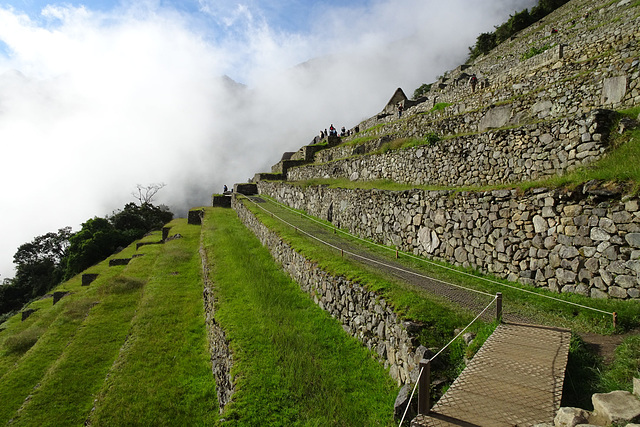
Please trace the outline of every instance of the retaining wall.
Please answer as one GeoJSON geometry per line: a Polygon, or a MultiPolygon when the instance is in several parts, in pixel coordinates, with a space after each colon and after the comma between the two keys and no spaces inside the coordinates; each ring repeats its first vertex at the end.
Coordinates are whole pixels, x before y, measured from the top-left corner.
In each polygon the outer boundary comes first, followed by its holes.
{"type": "Polygon", "coordinates": [[[596,298],[640,299],[640,200],[636,198],[621,200],[613,192],[590,183],[577,191],[536,189],[520,196],[515,190],[497,190],[489,192],[400,191],[331,189],[321,186],[300,188],[289,183],[275,182],[259,182],[260,194],[266,194],[291,207],[303,210],[314,216],[328,220],[356,235],[418,255],[438,259],[537,287],[544,287],[556,292],[572,292],[596,298]],[[611,195],[614,199],[601,201],[611,195]]]}
{"type": "Polygon", "coordinates": [[[411,373],[418,364],[422,354],[416,352],[410,336],[402,322],[384,300],[358,283],[339,276],[334,276],[319,268],[316,263],[299,254],[266,227],[240,202],[234,198],[233,207],[242,221],[269,250],[274,258],[292,278],[300,285],[301,289],[310,295],[316,304],[341,322],[345,331],[355,337],[367,347],[376,352],[386,368],[390,369],[390,374],[397,382],[399,386],[411,382],[411,373]]]}
{"type": "MultiPolygon", "coordinates": [[[[440,141],[434,144],[399,150],[394,150],[384,154],[371,154],[354,157],[347,157],[350,151],[354,154],[365,147],[354,146],[336,147],[317,154],[317,159],[326,160],[332,155],[344,155],[345,159],[291,168],[287,173],[287,180],[292,181],[320,178],[347,178],[353,181],[379,180],[384,179],[416,185],[464,186],[519,182],[562,174],[579,166],[592,163],[604,154],[608,145],[608,135],[615,116],[614,112],[607,110],[597,110],[576,118],[519,127],[440,141]]],[[[383,140],[376,140],[369,144],[379,145],[383,140]]],[[[412,128],[418,131],[420,126],[412,128]]]]}

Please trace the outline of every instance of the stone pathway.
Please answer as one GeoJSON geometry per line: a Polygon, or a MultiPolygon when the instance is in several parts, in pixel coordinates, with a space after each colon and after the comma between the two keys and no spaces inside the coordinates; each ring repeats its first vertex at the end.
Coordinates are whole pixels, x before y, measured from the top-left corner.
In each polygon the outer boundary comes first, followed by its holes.
{"type": "Polygon", "coordinates": [[[538,423],[551,422],[560,406],[571,333],[566,329],[520,324],[506,323],[499,326],[444,395],[432,409],[429,415],[420,415],[411,422],[411,427],[468,426],[494,427],[503,426],[531,426],[538,423]]]}

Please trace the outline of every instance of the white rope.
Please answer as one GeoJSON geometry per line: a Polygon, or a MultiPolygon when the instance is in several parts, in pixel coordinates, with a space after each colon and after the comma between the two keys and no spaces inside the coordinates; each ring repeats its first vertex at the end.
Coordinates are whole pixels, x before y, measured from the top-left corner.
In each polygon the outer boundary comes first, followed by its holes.
{"type": "Polygon", "coordinates": [[[249,200],[264,211],[269,213],[282,222],[292,227],[298,231],[319,242],[353,257],[377,264],[389,269],[393,269],[405,273],[446,285],[453,286],[490,297],[495,295],[447,282],[409,270],[393,265],[389,264],[348,251],[323,240],[299,228],[261,206],[250,199],[249,200]]]}
{"type": "MultiPolygon", "coordinates": [[[[496,285],[527,293],[559,302],[598,312],[609,315],[613,315],[614,313],[603,310],[564,300],[551,296],[538,293],[503,283],[487,278],[481,277],[443,265],[431,261],[427,259],[415,256],[406,252],[398,251],[404,255],[415,260],[451,271],[455,273],[464,275],[496,285]]],[[[394,251],[393,249],[383,245],[375,243],[349,233],[340,229],[328,225],[304,213],[300,214],[311,220],[328,228],[333,228],[337,231],[356,239],[383,249],[394,251]]],[[[293,212],[298,213],[293,209],[269,197],[264,197],[269,201],[293,212]]],[[[465,289],[472,290],[472,289],[460,286],[465,289]]]]}

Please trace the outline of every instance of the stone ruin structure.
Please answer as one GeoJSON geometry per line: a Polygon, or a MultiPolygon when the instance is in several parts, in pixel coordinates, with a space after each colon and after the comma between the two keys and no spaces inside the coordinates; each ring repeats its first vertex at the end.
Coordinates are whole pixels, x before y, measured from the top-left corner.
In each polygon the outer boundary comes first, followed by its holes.
{"type": "MultiPolygon", "coordinates": [[[[290,206],[335,223],[360,236],[422,256],[439,259],[511,280],[564,293],[577,293],[597,298],[640,299],[640,199],[626,195],[623,187],[591,181],[576,189],[537,188],[523,192],[509,189],[488,191],[419,190],[399,191],[329,189],[321,186],[299,187],[294,182],[314,178],[345,178],[352,181],[389,180],[410,185],[458,187],[505,185],[560,175],[597,162],[610,148],[611,137],[618,132],[616,110],[640,105],[640,6],[631,1],[573,0],[476,60],[445,73],[422,99],[409,100],[399,88],[381,112],[352,127],[353,134],[327,146],[310,145],[288,154],[267,173],[256,174],[253,180],[260,192],[290,206]],[[404,138],[423,140],[423,144],[404,149],[380,150],[388,142],[404,138]],[[473,73],[479,77],[479,85],[472,94],[467,81],[473,73]],[[526,51],[545,46],[544,52],[527,59],[526,51]],[[397,114],[397,102],[405,103],[401,119],[397,114]]],[[[625,121],[624,129],[638,125],[632,121],[625,121]]]]}

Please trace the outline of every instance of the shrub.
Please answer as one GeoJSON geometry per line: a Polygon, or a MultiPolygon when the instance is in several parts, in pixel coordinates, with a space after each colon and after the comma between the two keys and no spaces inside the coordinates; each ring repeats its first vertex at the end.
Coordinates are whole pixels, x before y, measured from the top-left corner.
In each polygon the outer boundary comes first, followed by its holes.
{"type": "Polygon", "coordinates": [[[533,46],[527,51],[522,54],[520,59],[523,61],[539,54],[542,53],[551,48],[556,44],[546,44],[540,47],[533,46]]]}
{"type": "Polygon", "coordinates": [[[441,140],[440,136],[436,133],[435,132],[431,132],[426,135],[424,139],[425,139],[425,143],[428,145],[432,145],[440,141],[441,140]]]}
{"type": "Polygon", "coordinates": [[[433,112],[437,111],[441,111],[445,109],[447,107],[451,105],[451,103],[441,102],[443,103],[436,103],[430,111],[433,112]]]}

